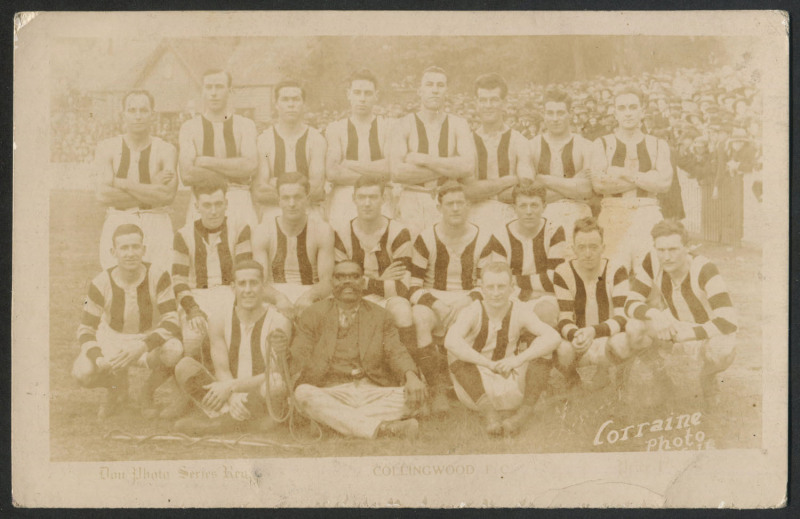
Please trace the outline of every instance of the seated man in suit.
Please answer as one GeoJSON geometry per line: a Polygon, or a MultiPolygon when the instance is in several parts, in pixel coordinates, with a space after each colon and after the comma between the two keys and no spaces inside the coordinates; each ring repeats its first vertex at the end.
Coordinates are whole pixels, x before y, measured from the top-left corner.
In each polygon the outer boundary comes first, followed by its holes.
{"type": "Polygon", "coordinates": [[[384,435],[412,437],[418,433],[418,421],[411,417],[425,398],[426,390],[417,373],[417,367],[400,340],[391,316],[379,306],[363,299],[363,271],[360,264],[346,259],[335,266],[333,274],[333,297],[313,304],[300,315],[288,359],[292,380],[297,382],[295,397],[299,409],[309,417],[345,435],[368,438],[384,435]]]}

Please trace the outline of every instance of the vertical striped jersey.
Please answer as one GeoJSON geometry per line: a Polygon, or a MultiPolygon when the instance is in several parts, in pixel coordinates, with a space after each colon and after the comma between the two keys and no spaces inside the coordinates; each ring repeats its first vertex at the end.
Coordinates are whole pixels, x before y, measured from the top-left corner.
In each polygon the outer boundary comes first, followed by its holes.
{"type": "Polygon", "coordinates": [[[464,309],[459,317],[467,319],[473,324],[464,340],[473,346],[473,350],[494,361],[498,361],[516,354],[520,337],[524,332],[519,314],[523,309],[521,305],[512,303],[500,322],[490,320],[486,311],[483,301],[473,301],[468,307],[464,309]]]}
{"type": "Polygon", "coordinates": [[[436,299],[430,290],[452,291],[457,290],[471,290],[477,286],[481,268],[489,262],[503,259],[504,251],[495,238],[489,233],[471,223],[467,226],[470,239],[464,241],[462,248],[455,250],[444,243],[436,231],[437,224],[423,230],[415,241],[412,256],[409,298],[412,303],[432,306],[436,299]]]}
{"type": "Polygon", "coordinates": [[[124,288],[115,282],[112,275],[117,266],[100,273],[91,281],[78,330],[78,340],[80,345],[95,341],[98,328],[102,322],[115,332],[127,334],[147,334],[144,339],[149,351],[159,347],[171,338],[181,338],[181,331],[170,274],[145,262],[145,273],[141,282],[136,286],[124,288]]]}
{"type": "Polygon", "coordinates": [[[703,256],[691,256],[691,262],[688,274],[682,281],[677,282],[659,266],[655,253],[651,251],[644,258],[632,282],[626,305],[626,313],[629,318],[645,320],[647,311],[652,307],[648,304],[651,293],[659,295],[674,317],[682,322],[695,323],[694,331],[696,339],[701,340],[716,336],[734,333],[738,328],[738,319],[726,286],[715,264],[703,256]]]}
{"type": "Polygon", "coordinates": [[[526,145],[523,136],[515,130],[505,127],[503,131],[493,136],[488,136],[482,133],[481,128],[473,132],[473,138],[475,142],[477,157],[476,165],[477,175],[478,180],[495,179],[509,175],[516,175],[516,158],[512,151],[514,141],[522,141],[526,145]]]}
{"type": "MultiPolygon", "coordinates": [[[[282,330],[290,340],[292,330],[291,323],[271,305],[267,305],[264,314],[254,323],[248,326],[239,319],[234,305],[229,318],[224,321],[224,337],[228,352],[229,369],[234,378],[255,376],[265,373],[266,368],[267,350],[269,346],[268,336],[275,330],[282,330]]],[[[271,371],[278,372],[279,366],[276,353],[270,349],[271,371]]]]}
{"type": "Polygon", "coordinates": [[[311,138],[313,134],[319,135],[319,139],[323,139],[322,134],[314,128],[307,126],[304,132],[293,142],[286,139],[278,133],[277,128],[273,126],[264,131],[259,139],[261,146],[267,148],[258,150],[266,154],[270,162],[272,178],[277,178],[287,172],[296,172],[309,176],[309,165],[311,153],[311,146],[314,139],[311,138]]]}
{"type": "Polygon", "coordinates": [[[588,141],[579,135],[574,135],[559,149],[553,149],[545,134],[535,136],[530,142],[532,159],[536,169],[536,174],[551,175],[563,178],[573,178],[576,174],[584,169],[584,160],[586,151],[590,145],[588,141]]]}
{"type": "MultiPolygon", "coordinates": [[[[409,115],[413,117],[413,130],[409,138],[409,151],[432,155],[442,157],[450,157],[455,155],[455,138],[451,135],[452,131],[450,121],[450,115],[446,115],[442,123],[437,136],[429,135],[425,125],[418,115],[415,113],[409,115]]],[[[436,180],[432,180],[419,185],[428,188],[433,188],[445,182],[447,178],[443,176],[436,180]]]]}
{"type": "Polygon", "coordinates": [[[571,341],[578,329],[591,326],[595,329],[595,337],[608,337],[625,330],[627,320],[624,313],[628,287],[628,275],[625,267],[612,265],[607,259],[603,259],[603,266],[599,277],[589,281],[584,280],[578,273],[572,261],[559,264],[554,271],[554,287],[560,311],[557,329],[565,340],[571,341]]]}
{"type": "MultiPolygon", "coordinates": [[[[610,134],[600,138],[608,165],[618,167],[625,167],[627,161],[634,161],[638,166],[638,172],[648,172],[655,169],[659,151],[669,153],[669,148],[666,142],[651,135],[645,135],[634,149],[629,150],[624,142],[619,139],[615,134],[610,134]]],[[[637,187],[628,191],[604,196],[617,197],[655,197],[656,194],[637,187]]]]}
{"type": "Polygon", "coordinates": [[[384,145],[388,129],[385,118],[376,115],[371,122],[368,135],[359,135],[358,129],[349,117],[333,122],[329,126],[325,136],[329,139],[342,136],[341,148],[344,152],[343,159],[362,162],[369,162],[384,159],[384,145]]]}
{"type": "MultiPolygon", "coordinates": [[[[360,264],[368,281],[365,295],[374,294],[385,298],[385,284],[379,278],[390,264],[395,261],[402,261],[410,273],[412,249],[412,244],[409,230],[394,220],[386,218],[386,226],[376,243],[370,245],[356,229],[354,218],[346,229],[337,229],[335,233],[335,261],[352,260],[360,264]]],[[[409,287],[409,279],[394,280],[396,294],[401,297],[408,297],[409,287]]]]}
{"type": "Polygon", "coordinates": [[[543,223],[539,232],[532,238],[523,238],[516,229],[518,220],[507,223],[505,229],[496,231],[495,236],[497,242],[501,245],[505,257],[509,263],[517,284],[522,291],[521,296],[529,295],[533,292],[544,292],[553,293],[553,270],[564,261],[566,242],[564,228],[542,217],[543,223]]]}
{"type": "MultiPolygon", "coordinates": [[[[251,133],[255,134],[255,124],[251,119],[234,114],[219,122],[211,121],[200,115],[184,123],[191,136],[197,156],[205,156],[221,158],[233,158],[241,156],[243,127],[253,128],[251,133]]],[[[241,181],[228,180],[233,184],[249,185],[249,180],[242,179],[241,181]]]]}
{"type": "Polygon", "coordinates": [[[240,226],[227,216],[218,229],[207,229],[199,219],[175,232],[173,244],[173,260],[172,273],[176,298],[183,309],[188,312],[197,305],[191,294],[191,289],[204,289],[231,284],[233,280],[233,267],[236,262],[252,258],[251,231],[249,225],[240,226]]]}
{"type": "MultiPolygon", "coordinates": [[[[142,184],[153,184],[153,175],[159,171],[158,163],[159,149],[170,145],[158,137],[152,136],[148,146],[138,151],[131,150],[123,136],[112,138],[120,142],[116,145],[119,149],[112,158],[112,165],[114,173],[112,181],[116,179],[130,179],[142,184]]],[[[139,204],[139,209],[152,209],[150,204],[139,204]]]]}
{"type": "Polygon", "coordinates": [[[288,283],[298,285],[312,285],[318,282],[317,263],[316,259],[318,250],[317,245],[312,243],[308,240],[309,230],[308,220],[298,236],[287,236],[283,231],[279,222],[280,216],[275,216],[274,226],[264,223],[275,230],[267,234],[266,252],[271,267],[272,283],[288,283]]]}

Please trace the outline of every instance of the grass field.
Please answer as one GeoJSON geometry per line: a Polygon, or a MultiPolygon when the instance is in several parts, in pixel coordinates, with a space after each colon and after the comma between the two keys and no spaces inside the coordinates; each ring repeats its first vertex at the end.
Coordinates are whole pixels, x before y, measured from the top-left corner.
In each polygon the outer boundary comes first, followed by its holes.
{"type": "MultiPolygon", "coordinates": [[[[75,334],[88,284],[99,270],[98,243],[103,220],[103,210],[90,192],[53,190],[50,195],[50,425],[52,461],[86,461],[241,458],[464,454],[645,451],[659,435],[667,441],[684,436],[686,431],[644,432],[643,436],[609,443],[607,431],[687,413],[702,412],[691,434],[702,431],[707,446],[718,448],[755,448],[761,446],[761,289],[759,281],[760,251],[753,249],[730,249],[703,243],[697,250],[717,263],[729,287],[740,317],[737,360],[723,375],[721,402],[713,409],[704,411],[694,398],[697,388],[691,377],[698,371],[686,356],[676,355],[669,359],[670,372],[680,392],[672,399],[679,402],[633,411],[625,404],[632,398],[652,397],[656,391],[643,380],[632,380],[621,398],[611,386],[592,394],[580,388],[567,393],[558,374],[551,375],[552,387],[537,406],[536,416],[521,435],[513,439],[490,439],[481,428],[478,417],[452,400],[453,410],[445,418],[421,420],[420,437],[414,441],[390,439],[368,441],[345,438],[326,430],[322,441],[300,445],[284,427],[270,433],[268,439],[283,446],[247,447],[158,441],[130,442],[103,438],[113,429],[144,436],[169,433],[172,423],[157,420],[145,421],[135,409],[101,423],[95,415],[106,391],[80,389],[70,376],[71,363],[78,351],[75,334]],[[600,428],[610,420],[600,437],[603,444],[592,444],[600,428]]],[[[181,192],[176,200],[173,226],[182,225],[189,193],[181,192]]],[[[132,390],[143,377],[141,372],[132,375],[132,390]]],[[[311,431],[301,429],[300,439],[311,439],[311,431]]]]}

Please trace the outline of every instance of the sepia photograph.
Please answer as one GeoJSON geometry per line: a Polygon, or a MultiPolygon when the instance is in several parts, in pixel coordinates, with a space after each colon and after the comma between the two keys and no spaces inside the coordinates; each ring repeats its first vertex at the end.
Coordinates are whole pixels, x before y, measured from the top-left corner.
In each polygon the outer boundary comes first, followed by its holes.
{"type": "Polygon", "coordinates": [[[505,13],[21,13],[17,18],[15,73],[15,187],[12,435],[15,501],[21,506],[495,506],[778,507],[786,491],[788,212],[788,19],[780,13],[505,13]],[[702,23],[715,17],[731,22],[722,30],[702,23]],[[710,473],[717,476],[703,491],[696,488],[710,473]]]}

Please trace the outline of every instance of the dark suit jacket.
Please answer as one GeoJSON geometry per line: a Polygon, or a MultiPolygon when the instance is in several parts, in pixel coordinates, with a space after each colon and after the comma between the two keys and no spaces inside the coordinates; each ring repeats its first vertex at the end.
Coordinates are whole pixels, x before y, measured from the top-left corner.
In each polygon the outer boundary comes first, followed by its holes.
{"type": "MultiPolygon", "coordinates": [[[[399,335],[390,315],[378,305],[362,299],[358,313],[358,340],[361,363],[367,377],[376,384],[383,386],[397,386],[404,385],[406,371],[417,372],[415,363],[399,339],[399,335]]],[[[310,305],[299,317],[289,353],[289,367],[293,380],[297,379],[298,384],[305,383],[320,387],[325,385],[336,343],[339,323],[339,314],[333,298],[329,298],[310,305]]]]}

